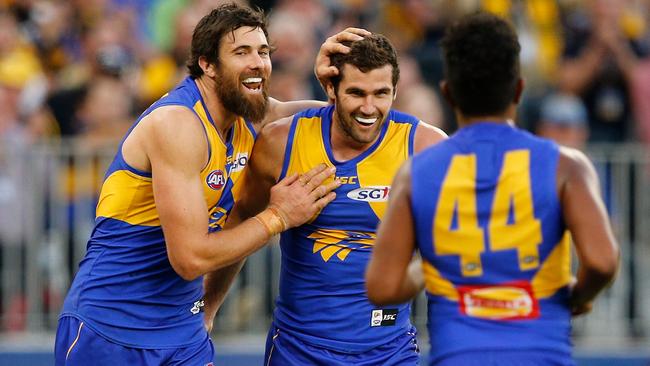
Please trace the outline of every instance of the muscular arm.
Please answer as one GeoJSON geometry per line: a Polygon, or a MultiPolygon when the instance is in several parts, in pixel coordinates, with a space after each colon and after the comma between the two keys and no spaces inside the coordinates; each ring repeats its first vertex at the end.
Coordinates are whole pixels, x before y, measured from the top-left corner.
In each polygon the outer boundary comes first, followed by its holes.
{"type": "MultiPolygon", "coordinates": [[[[261,211],[269,204],[270,192],[281,172],[284,152],[290,125],[292,118],[288,117],[263,127],[257,139],[246,170],[240,198],[236,204],[225,227],[235,227],[261,211]]],[[[243,261],[209,274],[204,281],[205,294],[205,313],[204,318],[207,330],[211,329],[213,319],[227,292],[235,276],[240,271],[243,261]]],[[[327,187],[328,189],[337,187],[336,183],[327,187]]]]}
{"type": "Polygon", "coordinates": [[[244,182],[240,196],[231,216],[232,223],[237,224],[258,213],[268,204],[270,190],[277,180],[281,172],[290,124],[293,117],[287,117],[266,126],[260,131],[252,152],[244,177],[244,182]]]}
{"type": "MultiPolygon", "coordinates": [[[[247,220],[234,227],[214,233],[208,233],[208,209],[206,205],[201,184],[200,173],[206,161],[207,144],[204,132],[196,116],[188,109],[177,107],[163,107],[148,116],[149,122],[144,125],[147,130],[143,131],[149,138],[143,141],[143,148],[151,166],[155,204],[164,233],[169,260],[175,271],[186,280],[192,280],[205,273],[236,263],[263,246],[274,233],[257,218],[247,220]]],[[[279,210],[267,209],[264,218],[277,217],[278,211],[289,227],[307,219],[329,202],[323,186],[311,191],[293,176],[286,179],[274,186],[271,200],[279,210]]],[[[313,186],[317,186],[330,174],[322,169],[313,176],[313,186]]]]}
{"type": "Polygon", "coordinates": [[[410,265],[415,247],[414,224],[410,204],[410,160],[402,166],[393,183],[389,199],[388,208],[378,229],[378,233],[373,252],[366,271],[366,289],[370,301],[378,305],[402,303],[414,297],[423,287],[422,273],[417,260],[410,265]]]}
{"type": "Polygon", "coordinates": [[[558,170],[559,190],[565,222],[572,235],[579,261],[577,281],[573,287],[570,300],[573,314],[576,315],[590,311],[595,296],[612,281],[617,271],[619,259],[619,252],[618,245],[612,233],[610,223],[603,203],[601,199],[598,182],[595,170],[586,156],[579,151],[567,148],[561,148],[560,160],[558,170]]]}
{"type": "Polygon", "coordinates": [[[293,115],[298,112],[305,109],[322,107],[327,105],[327,103],[322,101],[310,100],[291,101],[283,102],[277,100],[273,98],[269,98],[268,108],[261,126],[262,127],[271,122],[293,115]]]}

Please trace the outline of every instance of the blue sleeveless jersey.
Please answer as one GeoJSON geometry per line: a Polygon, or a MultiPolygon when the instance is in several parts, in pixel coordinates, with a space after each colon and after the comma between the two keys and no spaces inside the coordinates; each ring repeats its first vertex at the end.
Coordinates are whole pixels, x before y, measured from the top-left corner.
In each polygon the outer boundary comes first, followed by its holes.
{"type": "MultiPolygon", "coordinates": [[[[84,321],[87,326],[113,342],[136,348],[167,348],[187,346],[205,340],[205,331],[199,305],[202,295],[202,277],[192,281],[185,281],[174,271],[168,259],[163,233],[155,206],[151,173],[140,171],[128,165],[122,157],[121,145],[105,176],[97,208],[95,227],[87,246],[87,251],[65,300],[61,316],[74,316],[84,321]]],[[[195,112],[204,127],[209,148],[209,164],[200,172],[206,204],[210,211],[210,218],[206,225],[210,231],[220,230],[238,195],[240,179],[253,145],[255,136],[254,128],[240,117],[234,125],[227,141],[222,141],[210,116],[194,81],[187,77],[179,86],[156,102],[141,115],[131,129],[143,118],[157,108],[170,105],[184,106],[195,112]]]]}
{"type": "Polygon", "coordinates": [[[336,167],[336,175],[343,183],[336,191],[337,197],[309,223],[285,232],[281,235],[282,264],[280,280],[280,291],[275,310],[275,322],[279,329],[290,332],[307,343],[342,352],[359,353],[388,342],[410,330],[409,305],[404,304],[382,308],[372,305],[366,297],[364,274],[376,237],[376,228],[385,211],[391,182],[399,167],[412,154],[414,133],[419,119],[396,111],[390,111],[376,143],[357,157],[345,162],[339,162],[334,159],[330,143],[330,131],[334,106],[310,109],[295,116],[290,129],[281,177],[305,172],[321,163],[336,167]]]}
{"type": "Polygon", "coordinates": [[[422,255],[429,309],[428,316],[432,360],[440,359],[451,354],[482,350],[550,350],[570,356],[570,316],[567,286],[570,280],[570,240],[565,228],[556,186],[556,175],[559,153],[557,145],[510,126],[491,123],[477,123],[463,128],[450,138],[414,157],[412,163],[412,213],[414,218],[417,245],[422,255]]]}

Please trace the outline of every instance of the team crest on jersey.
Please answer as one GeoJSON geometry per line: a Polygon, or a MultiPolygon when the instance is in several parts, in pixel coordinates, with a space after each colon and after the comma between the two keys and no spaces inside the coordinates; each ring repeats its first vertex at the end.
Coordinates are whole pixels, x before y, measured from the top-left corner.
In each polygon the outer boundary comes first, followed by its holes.
{"type": "Polygon", "coordinates": [[[209,187],[214,190],[217,190],[222,189],[226,182],[226,179],[224,174],[222,170],[218,169],[220,170],[214,170],[208,174],[206,178],[206,182],[209,187]]]}
{"type": "Polygon", "coordinates": [[[324,261],[327,262],[335,255],[339,260],[344,261],[349,254],[354,250],[366,249],[374,245],[376,233],[360,232],[351,232],[340,230],[332,230],[325,229],[318,230],[309,235],[309,239],[315,239],[313,247],[313,253],[319,253],[324,261]]]}
{"type": "Polygon", "coordinates": [[[390,186],[370,186],[366,187],[361,187],[352,191],[348,192],[347,197],[351,199],[356,201],[373,202],[386,202],[388,198],[390,190],[390,186]]]}

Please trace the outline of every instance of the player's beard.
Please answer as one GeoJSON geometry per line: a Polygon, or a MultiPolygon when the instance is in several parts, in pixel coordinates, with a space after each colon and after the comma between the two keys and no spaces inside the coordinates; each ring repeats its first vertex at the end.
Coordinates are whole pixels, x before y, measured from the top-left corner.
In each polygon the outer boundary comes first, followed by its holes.
{"type": "Polygon", "coordinates": [[[242,117],[251,122],[256,123],[262,121],[264,117],[268,103],[268,86],[269,78],[261,75],[260,73],[256,74],[246,75],[243,79],[250,77],[263,77],[262,93],[255,95],[250,95],[241,91],[242,85],[239,77],[228,77],[220,70],[215,77],[216,86],[215,90],[218,97],[221,102],[226,109],[242,117]]]}

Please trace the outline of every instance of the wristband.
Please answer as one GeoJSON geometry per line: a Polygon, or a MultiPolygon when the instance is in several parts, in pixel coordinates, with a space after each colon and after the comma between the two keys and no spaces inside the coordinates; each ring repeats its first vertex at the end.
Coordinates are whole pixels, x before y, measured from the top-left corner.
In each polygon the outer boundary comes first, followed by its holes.
{"type": "Polygon", "coordinates": [[[268,234],[271,236],[278,234],[282,232],[288,228],[288,224],[281,214],[279,209],[270,205],[268,208],[261,212],[257,215],[253,217],[264,226],[268,234]]]}

